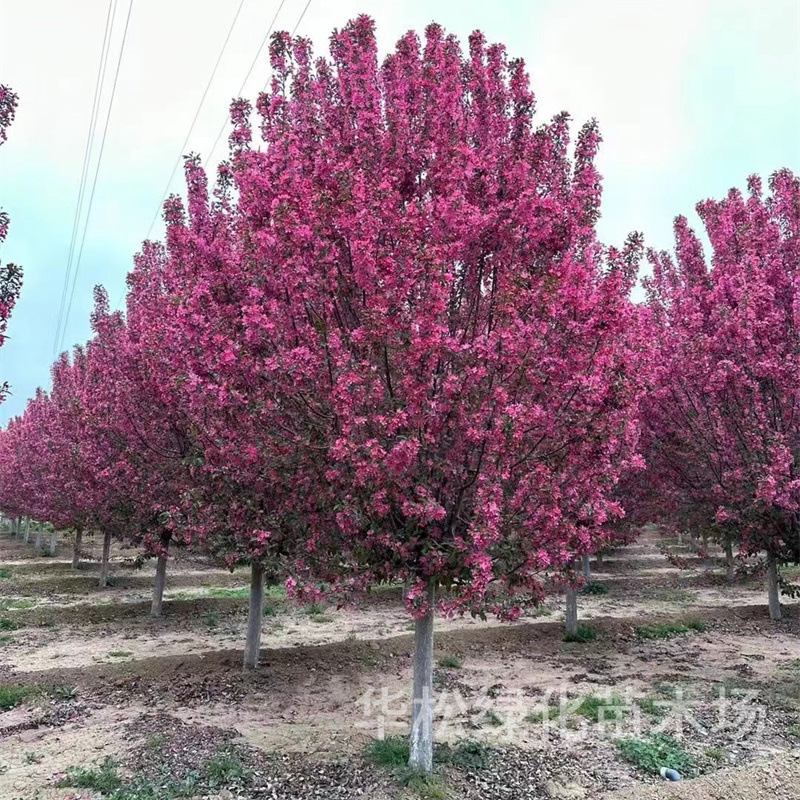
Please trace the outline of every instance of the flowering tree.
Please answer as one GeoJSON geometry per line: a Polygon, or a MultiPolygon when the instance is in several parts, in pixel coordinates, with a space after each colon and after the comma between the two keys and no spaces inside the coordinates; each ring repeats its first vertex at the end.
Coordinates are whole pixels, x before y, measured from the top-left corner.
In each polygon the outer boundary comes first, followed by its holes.
{"type": "MultiPolygon", "coordinates": [[[[21,268],[13,264],[0,265],[0,348],[6,339],[7,322],[18,297],[21,286],[22,274],[21,268]]],[[[7,140],[7,129],[13,121],[17,105],[17,95],[6,86],[0,84],[0,145],[7,140]]],[[[8,214],[0,209],[0,245],[4,241],[7,235],[10,222],[8,214]]],[[[7,392],[7,384],[0,382],[0,403],[7,392]]]]}
{"type": "Polygon", "coordinates": [[[100,492],[93,503],[97,524],[105,533],[104,554],[110,544],[112,535],[141,547],[145,555],[159,558],[151,614],[160,616],[169,544],[182,521],[181,505],[186,479],[185,461],[193,454],[194,443],[181,421],[179,413],[171,414],[160,400],[153,371],[156,358],[140,335],[141,316],[136,314],[135,301],[129,301],[129,323],[118,313],[109,312],[107,293],[99,287],[95,290],[95,308],[91,319],[95,335],[86,348],[86,377],[82,399],[88,428],[84,446],[84,455],[97,481],[100,492]]]}
{"type": "MultiPolygon", "coordinates": [[[[17,465],[25,461],[25,448],[26,440],[25,425],[19,416],[10,421],[5,429],[0,432],[0,508],[14,521],[28,513],[30,509],[30,496],[23,477],[24,473],[18,469],[17,465]]],[[[17,523],[12,521],[12,529],[17,528],[17,523]]],[[[18,529],[14,532],[19,533],[18,529]]]]}
{"type": "Polygon", "coordinates": [[[623,512],[610,495],[618,474],[635,457],[640,327],[628,298],[642,244],[634,237],[623,251],[603,251],[593,234],[600,200],[600,178],[592,162],[600,138],[593,122],[583,128],[570,161],[567,115],[534,129],[533,102],[523,64],[474,33],[467,54],[435,24],[427,29],[424,44],[410,32],[379,68],[372,21],[362,16],[331,37],[331,60],[312,61],[309,42],[279,34],[272,42],[272,90],[258,98],[264,147],[253,150],[246,102],[233,103],[233,159],[221,182],[235,182],[239,202],[228,212],[222,198],[210,210],[192,186],[204,176],[190,170],[190,222],[177,218],[167,239],[174,255],[174,294],[180,295],[187,279],[194,287],[176,319],[203,332],[180,349],[208,360],[210,368],[186,370],[184,384],[200,383],[213,370],[215,394],[232,414],[247,408],[258,446],[240,448],[239,463],[251,461],[271,491],[272,511],[282,524],[289,518],[284,485],[297,486],[306,546],[293,565],[295,576],[331,577],[340,585],[399,579],[407,583],[406,603],[417,619],[411,764],[422,771],[431,769],[433,612],[437,585],[446,591],[438,603],[446,613],[492,613],[511,618],[541,597],[541,573],[571,569],[575,557],[593,551],[606,523],[623,512]]]}
{"type": "Polygon", "coordinates": [[[239,237],[238,212],[228,199],[229,171],[224,167],[213,203],[208,197],[206,177],[194,156],[185,162],[188,189],[187,208],[175,197],[166,206],[167,247],[146,242],[129,279],[128,318],[132,329],[139,318],[139,335],[149,354],[148,365],[160,403],[180,417],[199,445],[189,464],[190,483],[184,492],[185,538],[188,546],[233,565],[243,562],[251,565],[250,612],[244,658],[245,668],[255,668],[259,656],[264,582],[283,580],[305,552],[308,530],[324,492],[322,476],[322,449],[309,448],[291,432],[292,411],[278,401],[274,382],[265,362],[275,344],[248,340],[247,319],[255,308],[254,282],[260,279],[239,237]]]}
{"type": "Polygon", "coordinates": [[[748,198],[732,189],[723,201],[706,201],[696,206],[713,248],[713,261],[707,265],[701,244],[682,216],[675,221],[676,258],[664,253],[651,253],[654,275],[648,286],[660,364],[655,392],[648,402],[649,475],[659,483],[667,511],[687,517],[737,543],[743,554],[765,554],[771,618],[780,619],[778,563],[800,557],[800,478],[796,469],[800,452],[800,420],[795,412],[800,393],[800,180],[786,169],[771,176],[769,196],[763,196],[760,178],[750,177],[748,198]]]}

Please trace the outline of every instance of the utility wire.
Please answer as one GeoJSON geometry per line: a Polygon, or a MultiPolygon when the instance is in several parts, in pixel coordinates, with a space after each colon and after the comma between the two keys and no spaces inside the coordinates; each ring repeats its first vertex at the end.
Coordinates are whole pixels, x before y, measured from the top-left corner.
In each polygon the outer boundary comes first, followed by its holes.
{"type": "Polygon", "coordinates": [[[92,185],[82,237],[74,274],[70,295],[61,335],[61,346],[62,348],[65,336],[75,292],[84,246],[89,225],[94,196],[100,171],[109,124],[112,111],[121,64],[126,42],[129,24],[134,0],[130,0],[113,82],[110,100],[106,116],[99,154],[92,185]]]}
{"type": "Polygon", "coordinates": [[[100,60],[98,67],[92,108],[86,142],[81,176],[75,210],[70,244],[53,344],[53,355],[56,354],[69,284],[77,235],[82,208],[86,182],[96,128],[97,119],[108,57],[110,38],[114,15],[112,11],[116,5],[116,0],[109,0],[100,60]]]}
{"type": "MultiPolygon", "coordinates": [[[[294,37],[307,12],[312,0],[307,0],[302,12],[297,22],[291,32],[291,37],[294,37]]],[[[265,83],[262,89],[262,92],[265,92],[269,86],[269,78],[265,83]]]]}
{"type": "MultiPolygon", "coordinates": [[[[245,86],[251,75],[271,34],[281,10],[285,4],[285,0],[281,0],[267,31],[263,38],[236,96],[241,96],[245,86]]],[[[228,122],[227,116],[219,131],[205,163],[210,163],[211,159],[228,122]]],[[[291,33],[294,36],[307,12],[312,0],[307,0],[302,12],[291,33]]],[[[148,232],[147,239],[149,237],[166,195],[166,189],[158,209],[148,232]]],[[[114,306],[118,308],[125,295],[125,288],[114,306]]],[[[269,86],[269,81],[264,85],[264,91],[269,86]]],[[[183,147],[187,146],[185,141],[183,147]]],[[[180,155],[176,166],[180,160],[180,155]]],[[[173,176],[175,171],[174,167],[173,176]]]]}
{"type": "MultiPolygon", "coordinates": [[[[268,29],[260,44],[259,48],[255,55],[248,71],[236,95],[238,98],[242,95],[244,88],[252,73],[261,55],[261,53],[271,34],[276,21],[285,3],[285,0],[281,0],[268,29]]],[[[219,131],[205,163],[210,163],[214,152],[224,131],[228,121],[227,114],[219,131]]]]}
{"type": "Polygon", "coordinates": [[[218,68],[244,4],[245,0],[240,0],[239,4],[213,68],[190,126],[174,164],[163,193],[159,202],[145,238],[149,239],[153,228],[157,220],[173,179],[184,155],[189,140],[218,68]]]}

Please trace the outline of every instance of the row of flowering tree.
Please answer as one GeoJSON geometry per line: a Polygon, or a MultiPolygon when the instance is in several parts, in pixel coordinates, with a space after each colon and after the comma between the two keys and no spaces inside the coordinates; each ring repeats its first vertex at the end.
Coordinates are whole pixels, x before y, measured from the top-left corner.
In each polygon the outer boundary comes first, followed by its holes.
{"type": "Polygon", "coordinates": [[[198,159],[187,159],[188,203],[169,199],[165,244],[146,243],[129,278],[127,314],[109,313],[104,293],[97,293],[92,341],[55,365],[52,392],[39,394],[0,439],[3,504],[63,526],[103,531],[105,565],[111,535],[133,540],[164,559],[171,537],[200,552],[252,566],[251,616],[245,663],[257,663],[263,581],[283,580],[301,598],[326,592],[350,598],[375,581],[403,581],[407,607],[416,619],[411,763],[422,771],[432,768],[433,611],[516,617],[525,606],[541,601],[545,575],[576,583],[581,556],[596,551],[622,510],[612,491],[622,469],[637,466],[638,404],[644,387],[645,319],[628,300],[643,245],[635,236],[620,250],[602,248],[594,230],[600,207],[600,178],[593,163],[600,139],[594,122],[580,130],[571,159],[568,116],[534,126],[534,100],[523,65],[475,33],[467,51],[434,24],[422,40],[408,33],[380,66],[372,21],[362,16],[331,37],[331,59],[313,60],[308,41],[278,34],[272,42],[272,88],[258,100],[262,146],[254,147],[248,103],[234,103],[231,162],[222,168],[212,196],[198,159]]]}
{"type": "Polygon", "coordinates": [[[800,559],[800,272],[800,180],[786,169],[772,176],[767,197],[758,178],[750,178],[747,198],[733,189],[723,201],[707,201],[696,206],[714,253],[710,264],[705,260],[701,243],[682,216],[676,222],[676,255],[650,253],[654,275],[647,285],[658,354],[655,387],[645,406],[649,490],[656,492],[661,513],[704,530],[711,530],[730,550],[735,546],[743,556],[762,556],[767,576],[771,617],[780,618],[778,564],[800,559]]]}
{"type": "MultiPolygon", "coordinates": [[[[362,16],[332,35],[329,59],[313,59],[309,41],[280,34],[272,38],[272,87],[257,99],[258,126],[247,101],[232,104],[231,160],[222,166],[212,192],[198,158],[186,160],[187,198],[167,201],[165,242],[146,242],[130,273],[126,314],[110,312],[104,291],[97,290],[91,342],[55,364],[52,391],[39,394],[0,437],[0,508],[77,529],[103,531],[105,568],[111,536],[129,540],[159,560],[152,612],[159,613],[171,541],[210,557],[251,565],[251,596],[245,666],[258,664],[264,582],[282,581],[300,599],[329,595],[349,600],[378,580],[402,583],[415,626],[411,764],[424,772],[432,767],[433,613],[487,615],[510,619],[541,600],[548,581],[566,585],[573,600],[583,558],[626,533],[624,504],[640,499],[644,463],[639,451],[640,405],[653,380],[646,441],[655,463],[673,444],[662,413],[680,348],[666,345],[687,323],[679,307],[654,288],[647,307],[629,301],[644,243],[635,235],[620,249],[602,247],[596,236],[602,184],[594,162],[600,138],[595,123],[585,124],[571,144],[568,115],[535,125],[535,103],[523,64],[475,33],[464,52],[457,40],[432,24],[422,39],[409,32],[379,64],[373,22],[362,16]]],[[[709,503],[670,488],[670,504],[709,503]]],[[[655,286],[665,282],[667,258],[657,256],[655,286]]]]}

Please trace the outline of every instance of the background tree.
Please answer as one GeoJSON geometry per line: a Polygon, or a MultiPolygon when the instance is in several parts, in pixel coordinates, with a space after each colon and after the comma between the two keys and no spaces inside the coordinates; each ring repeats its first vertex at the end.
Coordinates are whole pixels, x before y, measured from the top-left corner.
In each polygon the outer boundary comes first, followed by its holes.
{"type": "Polygon", "coordinates": [[[800,558],[800,480],[796,469],[800,455],[800,417],[795,413],[800,397],[800,181],[786,169],[772,175],[769,196],[763,196],[760,178],[750,177],[748,198],[733,188],[722,201],[706,201],[696,206],[714,250],[711,264],[706,263],[700,242],[682,216],[675,221],[676,256],[651,252],[654,276],[647,284],[655,328],[652,336],[659,346],[657,385],[647,405],[649,479],[658,484],[669,509],[691,515],[705,530],[715,527],[723,539],[735,537],[742,554],[765,556],[771,618],[780,619],[778,563],[800,558]]]}

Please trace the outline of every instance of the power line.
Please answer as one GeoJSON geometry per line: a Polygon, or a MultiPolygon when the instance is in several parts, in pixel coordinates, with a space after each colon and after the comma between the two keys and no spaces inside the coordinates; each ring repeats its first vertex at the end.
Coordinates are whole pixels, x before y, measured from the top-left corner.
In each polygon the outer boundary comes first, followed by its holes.
{"type": "MultiPolygon", "coordinates": [[[[236,96],[240,97],[248,80],[260,57],[261,53],[271,34],[276,21],[285,3],[285,0],[281,0],[268,29],[260,44],[259,48],[255,55],[248,71],[238,91],[236,96]]],[[[227,114],[206,160],[210,164],[214,152],[224,131],[228,121],[227,114]]]]}
{"type": "Polygon", "coordinates": [[[244,4],[245,0],[240,0],[239,4],[213,68],[190,126],[174,164],[168,180],[145,238],[148,239],[157,220],[175,174],[184,154],[190,137],[193,131],[201,110],[229,41],[234,28],[244,4]]]}
{"type": "MultiPolygon", "coordinates": [[[[281,2],[265,37],[262,41],[245,79],[241,86],[237,96],[241,96],[244,87],[251,74],[253,69],[270,34],[279,13],[285,2],[281,2]]],[[[302,12],[290,34],[293,38],[296,33],[311,4],[312,0],[307,0],[302,12]]],[[[228,121],[226,118],[217,136],[210,152],[207,158],[207,162],[210,162],[222,134],[228,121]]],[[[264,85],[262,92],[268,88],[269,84],[269,79],[264,85]]]]}
{"type": "MultiPolygon", "coordinates": [[[[245,86],[251,75],[271,34],[281,10],[285,4],[285,0],[281,0],[275,13],[255,55],[251,63],[247,73],[238,91],[237,96],[241,96],[245,86]]],[[[226,116],[206,160],[207,165],[210,162],[214,152],[225,129],[228,119],[226,116]]],[[[294,36],[297,31],[307,12],[312,0],[307,0],[298,20],[291,32],[291,36],[294,36]]],[[[166,195],[166,190],[162,196],[158,211],[151,224],[146,238],[149,238],[151,232],[166,195]]],[[[126,290],[123,287],[123,291],[114,307],[119,307],[125,295],[126,290]]],[[[180,162],[180,155],[173,171],[173,176],[178,163],[180,162]]],[[[187,145],[185,140],[182,150],[187,145]]],[[[268,86],[268,82],[266,82],[264,89],[268,86]]]]}
{"type": "Polygon", "coordinates": [[[130,0],[113,82],[97,163],[93,180],[81,242],[77,260],[68,304],[61,335],[61,348],[64,340],[75,292],[84,246],[89,225],[94,196],[101,166],[107,134],[115,96],[126,40],[134,0],[130,0]]]}
{"type": "Polygon", "coordinates": [[[69,249],[53,345],[53,355],[56,354],[72,266],[75,246],[81,213],[86,182],[96,128],[97,116],[99,109],[99,101],[102,94],[109,49],[110,37],[114,15],[112,11],[116,5],[116,0],[109,0],[105,29],[97,73],[93,103],[85,148],[84,157],[69,249]]]}

